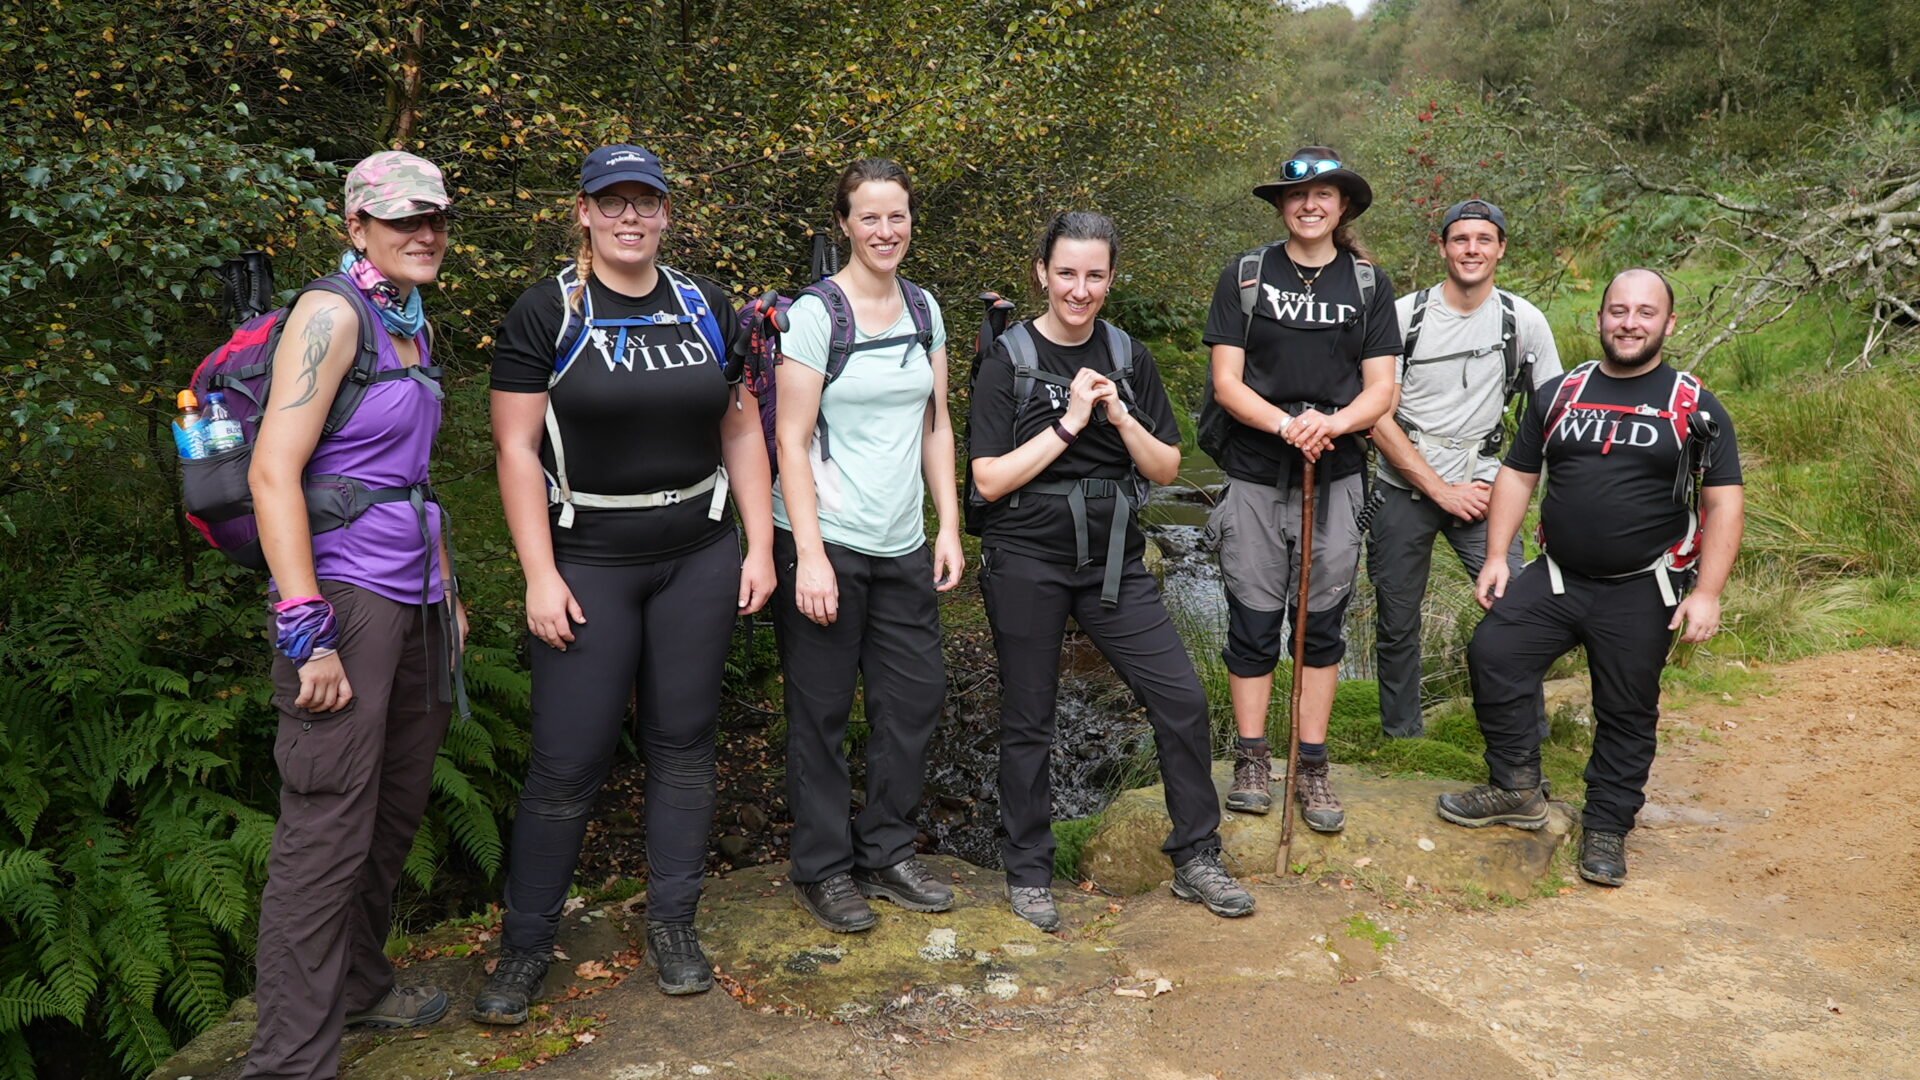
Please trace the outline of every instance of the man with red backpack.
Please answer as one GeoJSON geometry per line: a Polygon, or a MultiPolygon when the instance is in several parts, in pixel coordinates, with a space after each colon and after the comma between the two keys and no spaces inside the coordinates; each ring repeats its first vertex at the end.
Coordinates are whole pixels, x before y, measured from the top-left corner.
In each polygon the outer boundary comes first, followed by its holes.
{"type": "Polygon", "coordinates": [[[1537,830],[1548,821],[1534,697],[1551,663],[1577,645],[1585,646],[1592,679],[1595,723],[1578,871],[1588,881],[1617,887],[1626,880],[1625,838],[1641,805],[1655,752],[1660,676],[1676,629],[1682,642],[1705,642],[1720,628],[1720,604],[1744,527],[1744,500],[1735,429],[1720,403],[1693,376],[1665,365],[1661,347],[1676,325],[1672,287],[1657,271],[1633,268],[1615,277],[1603,295],[1598,321],[1604,360],[1578,366],[1535,395],[1492,490],[1488,513],[1488,549],[1503,550],[1516,535],[1544,466],[1552,475],[1541,510],[1541,555],[1514,578],[1504,560],[1489,559],[1478,577],[1477,596],[1488,612],[1476,631],[1468,654],[1477,716],[1488,747],[1489,783],[1438,799],[1439,816],[1468,828],[1497,824],[1537,830]]]}

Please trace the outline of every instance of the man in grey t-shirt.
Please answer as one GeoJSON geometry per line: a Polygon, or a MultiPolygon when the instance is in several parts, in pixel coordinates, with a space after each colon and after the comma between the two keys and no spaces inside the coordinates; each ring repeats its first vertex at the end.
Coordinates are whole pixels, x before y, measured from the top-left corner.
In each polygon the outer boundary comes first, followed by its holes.
{"type": "MultiPolygon", "coordinates": [[[[1400,394],[1395,412],[1375,425],[1374,436],[1381,455],[1368,548],[1368,573],[1376,591],[1377,660],[1383,729],[1392,738],[1422,735],[1420,628],[1436,533],[1444,534],[1471,580],[1487,558],[1485,521],[1491,482],[1498,471],[1508,403],[1562,373],[1557,349],[1547,320],[1532,303],[1494,287],[1495,271],[1506,250],[1506,217],[1496,205],[1472,199],[1451,207],[1443,220],[1440,242],[1448,277],[1440,285],[1403,296],[1395,304],[1405,345],[1397,372],[1400,394]]],[[[1505,556],[1516,575],[1523,557],[1518,536],[1505,556]]]]}

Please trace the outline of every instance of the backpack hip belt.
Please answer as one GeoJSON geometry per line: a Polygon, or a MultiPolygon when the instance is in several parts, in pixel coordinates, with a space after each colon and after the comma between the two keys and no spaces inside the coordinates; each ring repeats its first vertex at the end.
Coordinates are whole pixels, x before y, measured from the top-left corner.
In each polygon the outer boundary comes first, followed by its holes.
{"type": "Polygon", "coordinates": [[[1091,561],[1086,501],[1090,498],[1109,498],[1113,501],[1101,596],[1103,606],[1116,608],[1125,554],[1127,527],[1132,507],[1121,481],[1101,478],[1082,478],[1077,480],[1031,481],[1013,494],[1008,506],[1016,506],[1022,494],[1033,493],[1066,497],[1074,526],[1076,546],[1076,569],[1084,569],[1091,561]]]}
{"type": "Polygon", "coordinates": [[[548,475],[548,504],[561,506],[558,528],[572,528],[576,508],[599,509],[652,509],[676,505],[710,492],[708,519],[718,521],[722,518],[729,486],[725,468],[720,466],[711,475],[688,487],[625,495],[604,495],[581,492],[566,486],[563,480],[548,475]]]}
{"type": "MultiPolygon", "coordinates": [[[[1670,550],[1663,552],[1648,566],[1621,574],[1609,575],[1586,575],[1597,581],[1614,582],[1636,578],[1649,573],[1653,573],[1665,607],[1677,606],[1681,591],[1674,581],[1675,576],[1688,574],[1697,556],[1684,556],[1670,550]]],[[[1547,565],[1551,590],[1554,595],[1564,595],[1566,591],[1563,569],[1544,549],[1540,555],[1547,565]]]]}

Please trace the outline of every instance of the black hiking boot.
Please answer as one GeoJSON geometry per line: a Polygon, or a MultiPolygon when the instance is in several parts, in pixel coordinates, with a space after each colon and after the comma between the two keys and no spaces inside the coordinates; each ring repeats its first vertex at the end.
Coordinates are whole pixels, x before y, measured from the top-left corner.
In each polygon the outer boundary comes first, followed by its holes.
{"type": "Polygon", "coordinates": [[[1050,888],[1027,886],[1009,886],[1009,896],[1012,910],[1018,916],[1045,932],[1051,933],[1059,928],[1061,919],[1050,888]]]}
{"type": "Polygon", "coordinates": [[[484,1023],[509,1026],[523,1023],[527,1018],[530,1004],[543,994],[544,977],[551,960],[550,950],[526,950],[509,948],[502,955],[487,982],[475,999],[470,1014],[472,1019],[484,1023]]]}
{"type": "Polygon", "coordinates": [[[1228,810],[1263,816],[1269,812],[1272,804],[1270,779],[1272,755],[1270,750],[1256,753],[1236,748],[1232,787],[1225,799],[1225,805],[1228,810]]]}
{"type": "Polygon", "coordinates": [[[1295,797],[1301,808],[1301,819],[1314,831],[1325,833],[1336,833],[1344,829],[1345,817],[1344,810],[1330,783],[1330,763],[1324,759],[1314,763],[1304,759],[1298,762],[1298,774],[1295,784],[1295,797]]]}
{"type": "Polygon", "coordinates": [[[794,883],[796,902],[824,928],[835,933],[849,933],[867,930],[875,924],[877,916],[863,897],[849,874],[840,873],[818,883],[794,883]]]}
{"type": "Polygon", "coordinates": [[[659,986],[664,993],[676,996],[700,993],[709,990],[713,984],[712,968],[699,943],[693,925],[685,923],[648,923],[646,957],[657,970],[659,986]]]}
{"type": "Polygon", "coordinates": [[[1578,867],[1579,876],[1589,882],[1616,887],[1623,885],[1628,875],[1625,848],[1625,833],[1583,830],[1578,867]]]}
{"type": "Polygon", "coordinates": [[[442,1018],[449,1009],[448,997],[444,991],[432,986],[409,986],[394,988],[368,1009],[346,1015],[344,1023],[348,1027],[363,1026],[385,1028],[407,1028],[431,1024],[442,1018]]]}
{"type": "Polygon", "coordinates": [[[1443,794],[1437,798],[1436,806],[1438,815],[1446,821],[1466,827],[1477,828],[1498,824],[1506,824],[1523,830],[1537,830],[1545,826],[1549,819],[1546,794],[1539,788],[1515,790],[1484,784],[1463,792],[1443,794]]]}
{"type": "Polygon", "coordinates": [[[873,899],[884,899],[908,910],[918,912],[942,912],[952,908],[955,895],[951,887],[939,881],[917,858],[910,856],[892,866],[876,870],[857,868],[851,874],[861,896],[873,899]]]}
{"type": "Polygon", "coordinates": [[[1236,917],[1252,914],[1256,900],[1226,871],[1217,850],[1198,855],[1178,867],[1171,883],[1171,891],[1175,897],[1190,902],[1202,903],[1215,914],[1224,917],[1236,917]]]}

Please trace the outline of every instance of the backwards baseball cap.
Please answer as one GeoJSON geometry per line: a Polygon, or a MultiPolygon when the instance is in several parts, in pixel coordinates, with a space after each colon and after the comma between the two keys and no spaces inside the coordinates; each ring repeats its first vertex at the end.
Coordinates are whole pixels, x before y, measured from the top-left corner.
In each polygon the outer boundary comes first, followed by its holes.
{"type": "Polygon", "coordinates": [[[446,191],[441,170],[426,159],[401,151],[385,151],[367,157],[354,166],[345,180],[345,217],[352,218],[363,212],[373,217],[388,220],[449,208],[451,203],[446,191]]]}
{"type": "Polygon", "coordinates": [[[601,146],[587,155],[580,169],[581,189],[592,195],[621,182],[639,182],[650,186],[664,194],[671,193],[659,158],[639,146],[623,145],[601,146]]]}
{"type": "Polygon", "coordinates": [[[1486,220],[1495,225],[1504,239],[1507,231],[1507,223],[1505,215],[1498,206],[1484,200],[1470,199],[1458,203],[1449,208],[1444,217],[1440,235],[1444,239],[1451,225],[1462,220],[1486,220]]]}

